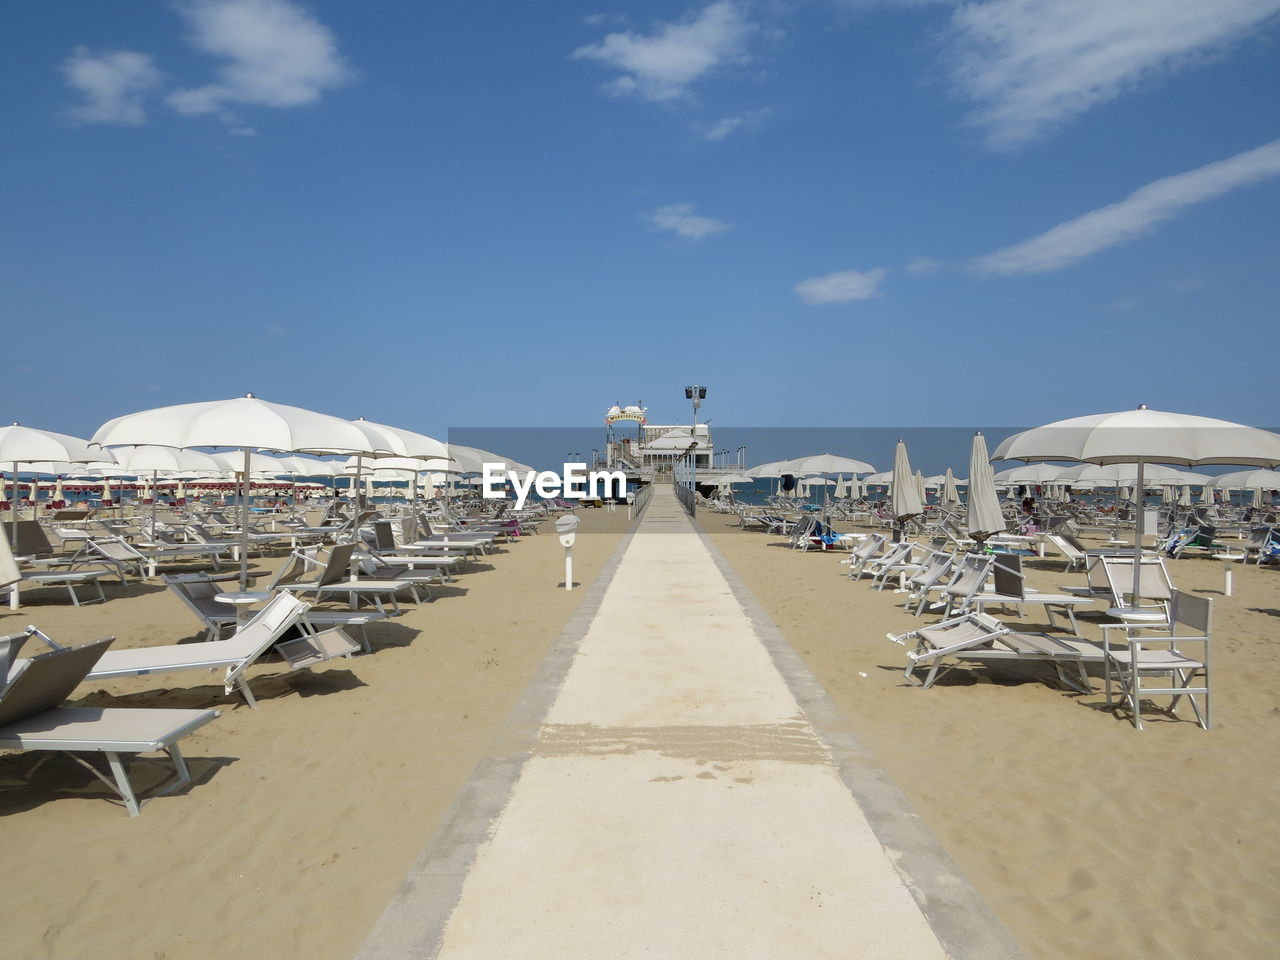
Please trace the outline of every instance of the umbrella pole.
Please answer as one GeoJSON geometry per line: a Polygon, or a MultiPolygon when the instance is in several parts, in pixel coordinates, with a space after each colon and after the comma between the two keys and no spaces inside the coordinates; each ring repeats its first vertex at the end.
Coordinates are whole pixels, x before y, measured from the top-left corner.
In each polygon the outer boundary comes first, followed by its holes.
{"type": "Polygon", "coordinates": [[[1131,604],[1135,610],[1139,607],[1140,591],[1140,570],[1142,555],[1142,539],[1144,531],[1144,504],[1145,498],[1144,475],[1144,462],[1140,457],[1137,461],[1137,483],[1135,492],[1136,502],[1133,582],[1131,604]]]}
{"type": "Polygon", "coordinates": [[[11,541],[16,549],[17,537],[18,507],[17,477],[18,473],[18,462],[14,461],[12,465],[11,482],[11,526],[12,532],[11,541]]]}
{"type": "Polygon", "coordinates": [[[243,451],[244,455],[243,471],[241,483],[241,534],[240,557],[240,574],[239,583],[241,592],[247,591],[248,582],[247,577],[249,533],[249,480],[251,452],[250,447],[244,447],[243,451]]]}
{"type": "Polygon", "coordinates": [[[158,470],[153,469],[153,479],[151,491],[150,532],[150,537],[153,543],[155,539],[158,484],[158,470]]]}

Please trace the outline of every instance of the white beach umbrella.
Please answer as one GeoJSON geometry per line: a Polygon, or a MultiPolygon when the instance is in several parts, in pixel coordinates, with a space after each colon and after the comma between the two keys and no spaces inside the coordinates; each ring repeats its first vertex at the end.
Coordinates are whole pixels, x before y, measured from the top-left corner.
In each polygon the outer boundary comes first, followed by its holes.
{"type": "Polygon", "coordinates": [[[164,446],[148,445],[128,445],[114,448],[110,451],[115,459],[115,464],[91,464],[92,467],[104,470],[104,475],[109,476],[127,475],[148,477],[145,483],[142,500],[151,499],[150,532],[154,537],[157,506],[152,488],[160,473],[188,472],[192,475],[216,471],[224,467],[217,457],[197,451],[164,446]]]}
{"type": "Polygon", "coordinates": [[[950,467],[948,467],[944,475],[941,495],[941,499],[944,504],[956,504],[960,502],[957,482],[950,467]]]}
{"type": "Polygon", "coordinates": [[[783,471],[797,475],[808,474],[827,474],[847,472],[856,474],[873,472],[875,468],[869,464],[856,459],[824,453],[780,462],[791,469],[783,471]]]}
{"type": "Polygon", "coordinates": [[[924,478],[921,471],[916,470],[913,475],[913,479],[918,497],[922,504],[926,502],[927,498],[927,492],[924,478]]]}
{"type": "MultiPolygon", "coordinates": [[[[1068,460],[1100,464],[1135,462],[1138,468],[1135,484],[1141,499],[1145,464],[1150,461],[1186,466],[1232,464],[1271,467],[1280,466],[1280,435],[1255,428],[1216,419],[1150,410],[1144,405],[1135,410],[1067,419],[1029,430],[1004,440],[994,453],[997,458],[1033,461],[1068,460]]],[[[1140,598],[1141,552],[1144,518],[1140,502],[1136,513],[1132,600],[1136,607],[1140,598]]]]}
{"type": "Polygon", "coordinates": [[[792,461],[782,460],[764,463],[751,468],[748,472],[754,477],[759,478],[778,478],[791,471],[784,468],[792,461]]]}
{"type": "MultiPolygon", "coordinates": [[[[12,522],[16,537],[18,489],[17,475],[20,465],[44,461],[55,461],[69,463],[80,463],[97,459],[112,459],[110,454],[91,448],[89,441],[72,436],[25,426],[15,422],[8,426],[0,427],[0,463],[12,465],[12,522]]],[[[60,469],[54,472],[65,472],[60,469]]]]}
{"type": "Polygon", "coordinates": [[[1215,504],[1214,489],[1212,484],[1207,483],[1202,485],[1200,497],[1200,503],[1210,505],[1215,504]]]}
{"type": "Polygon", "coordinates": [[[56,503],[65,503],[64,479],[59,475],[56,480],[53,494],[51,499],[56,503]]]}
{"type": "Polygon", "coordinates": [[[1177,505],[1184,507],[1191,507],[1193,504],[1190,485],[1182,485],[1177,500],[1177,505]]]}
{"type": "Polygon", "coordinates": [[[892,473],[891,504],[891,511],[899,526],[906,520],[923,513],[920,496],[911,469],[904,440],[898,439],[895,450],[894,465],[892,473]]]}
{"type": "Polygon", "coordinates": [[[102,489],[100,498],[104,506],[109,506],[112,502],[112,488],[110,479],[104,477],[101,482],[102,489]]]}
{"type": "Polygon", "coordinates": [[[235,447],[241,449],[243,481],[241,503],[240,590],[246,590],[248,581],[249,485],[251,454],[256,450],[291,451],[321,449],[345,452],[382,452],[364,432],[347,420],[299,408],[263,401],[250,394],[240,398],[163,407],[115,418],[98,429],[91,441],[104,446],[152,444],[174,447],[235,447]]]}
{"type": "Polygon", "coordinates": [[[1019,485],[1042,485],[1051,483],[1064,478],[1070,468],[1052,464],[1037,463],[1006,468],[994,474],[995,483],[1007,483],[1019,485]]]}
{"type": "Polygon", "coordinates": [[[1267,469],[1256,469],[1252,470],[1237,471],[1214,478],[1209,478],[1208,483],[1215,486],[1233,489],[1252,489],[1271,490],[1280,489],[1280,471],[1267,469]]]}
{"type": "Polygon", "coordinates": [[[1261,488],[1257,487],[1253,487],[1251,490],[1251,495],[1250,504],[1252,508],[1259,509],[1264,506],[1263,499],[1263,492],[1261,488]]]}
{"type": "Polygon", "coordinates": [[[972,539],[982,542],[991,536],[1005,532],[1006,526],[999,502],[985,438],[980,431],[974,434],[971,450],[966,525],[966,532],[972,539]]]}

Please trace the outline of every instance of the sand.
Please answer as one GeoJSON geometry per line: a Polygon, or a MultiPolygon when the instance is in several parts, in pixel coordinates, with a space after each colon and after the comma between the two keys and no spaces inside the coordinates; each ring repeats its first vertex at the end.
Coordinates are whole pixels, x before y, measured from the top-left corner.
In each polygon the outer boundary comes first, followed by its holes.
{"type": "MultiPolygon", "coordinates": [[[[0,885],[5,918],[2,956],[30,958],[204,958],[218,956],[349,958],[353,956],[583,595],[555,588],[563,579],[562,551],[548,524],[542,533],[498,550],[430,603],[368,630],[375,653],[287,676],[272,662],[251,668],[258,710],[224,694],[214,675],[192,672],[82,686],[83,704],[221,708],[223,716],[182,743],[197,782],[184,793],[158,798],[133,819],[105,800],[106,790],[68,758],[51,754],[0,755],[0,842],[6,854],[0,885]]],[[[34,623],[64,643],[115,634],[118,647],[177,642],[200,634],[196,620],[166,589],[152,584],[107,588],[110,602],[77,610],[53,595],[0,617],[0,634],[34,623]]],[[[590,583],[627,527],[627,512],[585,509],[575,552],[575,582],[590,583]]],[[[155,780],[144,768],[133,778],[139,788],[155,780]]]]}
{"type": "MultiPolygon", "coordinates": [[[[435,601],[369,631],[376,653],[286,677],[271,662],[253,668],[260,709],[251,711],[204,674],[139,679],[82,687],[85,704],[221,707],[223,716],[183,743],[198,782],[183,794],[159,798],[132,819],[103,799],[106,791],[68,759],[47,755],[0,755],[0,840],[6,853],[0,899],[6,905],[3,955],[23,958],[277,956],[345,960],[355,953],[582,596],[554,588],[562,578],[561,550],[549,530],[499,552],[435,601]]],[[[1171,564],[1176,584],[1215,599],[1214,730],[1152,716],[1144,733],[1103,710],[1099,680],[1090,696],[1064,693],[1036,668],[961,666],[927,692],[903,685],[904,650],[883,637],[920,623],[897,606],[901,598],[849,582],[835,556],[784,550],[775,536],[735,531],[727,517],[701,513],[699,520],[890,774],[1032,960],[1126,956],[1263,958],[1280,955],[1280,825],[1272,815],[1280,779],[1280,571],[1236,568],[1234,598],[1223,598],[1221,563],[1194,558],[1171,564]]],[[[109,587],[111,602],[77,610],[57,599],[0,616],[0,634],[35,623],[65,642],[116,634],[119,646],[173,642],[199,634],[195,619],[161,587],[109,587]]],[[[575,552],[575,580],[590,583],[626,527],[626,513],[588,510],[575,552]]],[[[1032,584],[1045,589],[1083,580],[1052,559],[1030,563],[1032,584]]],[[[1084,614],[1082,631],[1097,637],[1096,614],[1084,614]]]]}
{"type": "MultiPolygon", "coordinates": [[[[1280,570],[1236,567],[1233,597],[1223,597],[1222,563],[1205,558],[1170,561],[1174,583],[1214,599],[1213,730],[1152,715],[1142,733],[1104,708],[1100,677],[1088,696],[1060,691],[1047,668],[965,664],[925,691],[904,685],[905,651],[884,637],[923,623],[901,609],[901,597],[849,581],[835,555],[788,550],[776,536],[738,531],[729,517],[701,512],[700,522],[920,814],[1032,960],[1138,957],[1187,958],[1280,956],[1280,821],[1275,816],[1280,765],[1280,570]]],[[[1030,585],[1045,590],[1083,582],[1083,573],[1065,574],[1062,558],[1029,561],[1030,585]]],[[[1102,605],[1080,617],[1082,635],[1099,639],[1102,605]]],[[[1027,606],[1023,623],[1045,629],[1041,608],[1027,606]]]]}

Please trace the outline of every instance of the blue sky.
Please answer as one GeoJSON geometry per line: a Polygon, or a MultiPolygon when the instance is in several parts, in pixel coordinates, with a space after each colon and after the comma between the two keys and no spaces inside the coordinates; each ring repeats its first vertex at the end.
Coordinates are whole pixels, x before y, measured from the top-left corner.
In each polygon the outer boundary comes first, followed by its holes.
{"type": "Polygon", "coordinates": [[[3,35],[0,274],[8,390],[2,418],[85,436],[110,417],[155,406],[253,393],[274,400],[442,435],[460,425],[555,426],[598,423],[610,403],[644,400],[655,422],[686,421],[685,383],[711,387],[702,415],[728,425],[900,425],[1029,424],[1149,403],[1152,407],[1263,424],[1276,423],[1274,355],[1280,248],[1280,0],[982,0],[978,2],[796,2],[468,4],[136,0],[13,5],[3,35]]]}

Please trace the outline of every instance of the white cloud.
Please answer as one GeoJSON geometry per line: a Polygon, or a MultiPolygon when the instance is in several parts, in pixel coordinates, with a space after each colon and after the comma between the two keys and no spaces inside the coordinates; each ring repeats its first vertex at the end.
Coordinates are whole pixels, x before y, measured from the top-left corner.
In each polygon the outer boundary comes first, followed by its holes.
{"type": "Polygon", "coordinates": [[[1056,270],[1150,231],[1157,224],[1173,218],[1189,207],[1211,200],[1231,191],[1280,175],[1280,139],[1262,146],[1187,172],[1157,180],[1139,189],[1120,202],[1090,212],[1057,226],[1041,235],[975,259],[970,265],[980,273],[1003,276],[1041,273],[1056,270]]]}
{"type": "Polygon", "coordinates": [[[758,129],[769,112],[769,108],[761,108],[721,119],[704,130],[703,137],[710,141],[720,141],[737,132],[745,132],[758,129]]]}
{"type": "Polygon", "coordinates": [[[943,38],[950,75],[960,94],[978,104],[968,120],[985,131],[988,144],[997,149],[1016,147],[1041,136],[1070,119],[1158,77],[1193,65],[1257,31],[1280,11],[1280,0],[988,0],[958,5],[943,38]]]}
{"type": "Polygon", "coordinates": [[[159,87],[163,77],[148,55],[131,51],[111,51],[95,55],[84,47],[78,47],[61,67],[68,84],[84,96],[83,103],[67,111],[67,116],[79,122],[135,126],[144,124],[147,118],[144,103],[147,94],[159,87]]]}
{"type": "Polygon", "coordinates": [[[284,0],[195,0],[178,7],[189,22],[191,44],[201,51],[227,60],[217,71],[217,81],[202,87],[176,90],[166,100],[175,109],[184,114],[216,113],[228,118],[227,108],[237,103],[281,108],[302,106],[317,101],[324,91],[344,85],[353,74],[338,52],[331,31],[304,10],[284,0]]]}
{"type": "Polygon", "coordinates": [[[794,291],[804,302],[813,305],[840,304],[871,299],[881,296],[879,285],[888,272],[885,268],[878,268],[863,272],[851,270],[840,271],[804,280],[795,285],[794,291]]]}
{"type": "Polygon", "coordinates": [[[661,206],[647,216],[649,221],[657,228],[671,231],[683,237],[694,240],[728,229],[728,224],[711,218],[693,214],[693,205],[687,203],[661,206]]]}
{"type": "Polygon", "coordinates": [[[706,7],[693,19],[684,22],[660,24],[652,34],[646,35],[630,32],[609,34],[598,43],[581,47],[572,53],[573,59],[592,59],[618,70],[623,74],[606,87],[610,92],[620,95],[634,94],[646,100],[660,102],[682,99],[688,96],[690,85],[713,70],[726,64],[744,62],[747,58],[746,41],[755,26],[747,20],[734,3],[720,0],[706,7]]]}

